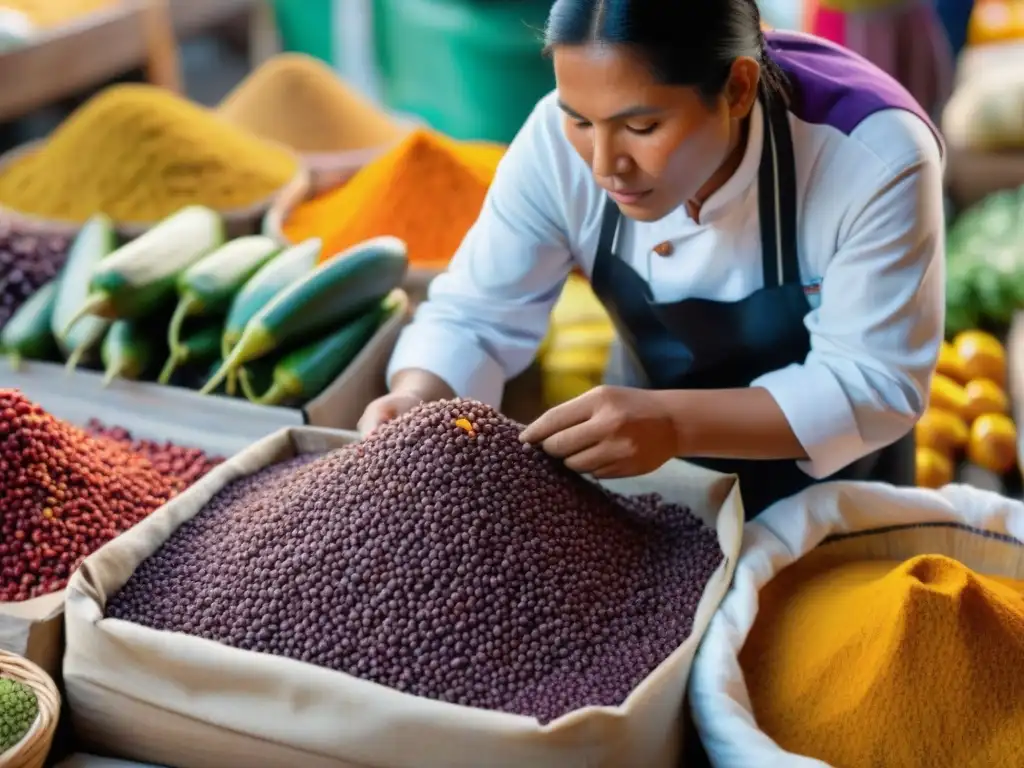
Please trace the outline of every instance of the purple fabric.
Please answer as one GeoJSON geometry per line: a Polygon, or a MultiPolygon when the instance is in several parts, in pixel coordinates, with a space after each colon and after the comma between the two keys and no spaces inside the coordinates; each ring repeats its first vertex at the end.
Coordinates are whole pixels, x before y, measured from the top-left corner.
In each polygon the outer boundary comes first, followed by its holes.
{"type": "Polygon", "coordinates": [[[830,125],[847,134],[873,113],[886,109],[902,109],[917,115],[929,125],[941,145],[941,135],[927,113],[908,91],[892,77],[856,53],[822,39],[799,33],[770,31],[766,35],[770,55],[787,75],[793,87],[793,98],[789,108],[797,117],[809,123],[830,125]]]}

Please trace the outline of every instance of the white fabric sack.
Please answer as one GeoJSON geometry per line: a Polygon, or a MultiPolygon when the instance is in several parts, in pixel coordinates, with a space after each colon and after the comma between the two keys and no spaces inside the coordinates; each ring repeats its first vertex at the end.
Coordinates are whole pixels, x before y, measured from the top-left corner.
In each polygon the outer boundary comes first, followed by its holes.
{"type": "Polygon", "coordinates": [[[757,727],[738,657],[756,619],[759,590],[783,569],[826,540],[841,553],[868,559],[903,560],[922,554],[947,555],[984,574],[1024,579],[1024,503],[964,485],[950,485],[938,491],[895,487],[876,483],[835,482],[818,485],[773,505],[745,527],[743,545],[732,586],[710,626],[694,663],[689,688],[694,723],[714,768],[828,768],[825,762],[786,752],[757,727]]]}
{"type": "Polygon", "coordinates": [[[676,461],[641,479],[608,483],[619,492],[658,492],[671,501],[686,503],[716,528],[725,559],[709,583],[699,605],[691,637],[638,686],[622,706],[580,709],[544,726],[530,718],[463,707],[411,696],[341,673],[281,657],[240,650],[183,634],[158,631],[102,616],[107,598],[119,590],[138,566],[227,483],[298,453],[321,452],[355,440],[356,434],[293,427],[274,434],[222,465],[186,492],[87,559],[70,581],[66,607],[67,647],[63,676],[76,730],[87,746],[125,758],[186,768],[282,768],[482,768],[675,768],[682,750],[683,703],[687,678],[697,644],[728,586],[742,537],[742,509],[736,479],[676,461]]]}

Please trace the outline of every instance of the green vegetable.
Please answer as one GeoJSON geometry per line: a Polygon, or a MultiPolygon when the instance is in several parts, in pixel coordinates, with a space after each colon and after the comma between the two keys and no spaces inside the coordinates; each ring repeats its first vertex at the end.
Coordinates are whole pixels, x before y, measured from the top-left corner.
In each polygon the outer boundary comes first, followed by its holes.
{"type": "Polygon", "coordinates": [[[226,358],[240,338],[247,323],[280,292],[314,270],[322,249],[322,241],[317,238],[311,238],[276,255],[241,287],[233,299],[227,315],[222,345],[222,355],[226,358]]]}
{"type": "Polygon", "coordinates": [[[30,730],[38,715],[38,701],[34,692],[27,686],[18,681],[8,678],[0,678],[0,755],[20,742],[30,730]]]}
{"type": "Polygon", "coordinates": [[[171,348],[166,362],[158,378],[158,383],[167,384],[176,370],[182,365],[207,363],[218,360],[220,356],[220,348],[222,336],[222,326],[218,324],[206,326],[190,334],[186,334],[177,345],[171,348]]]}
{"type": "Polygon", "coordinates": [[[102,260],[93,271],[89,284],[90,293],[62,331],[63,336],[82,316],[93,315],[113,319],[135,320],[149,313],[154,305],[159,305],[174,296],[177,278],[182,272],[225,241],[223,221],[216,212],[201,206],[188,206],[102,260]]]}
{"type": "Polygon", "coordinates": [[[1014,313],[1024,305],[1024,187],[1018,190],[1001,191],[991,195],[959,216],[948,231],[946,241],[946,289],[947,295],[946,334],[951,337],[960,331],[975,328],[986,329],[998,334],[1007,328],[1014,313]]]}
{"type": "Polygon", "coordinates": [[[0,347],[6,354],[12,367],[17,371],[23,358],[39,360],[51,360],[59,358],[59,351],[51,330],[51,321],[58,290],[58,280],[51,280],[40,288],[26,300],[11,317],[0,332],[0,347]]]}
{"type": "Polygon", "coordinates": [[[246,324],[242,336],[231,350],[220,370],[201,392],[212,390],[227,375],[245,363],[287,346],[304,342],[357,317],[379,302],[402,282],[408,266],[406,245],[395,237],[381,237],[369,240],[320,265],[317,269],[293,283],[278,294],[246,324]]]}
{"type": "Polygon", "coordinates": [[[101,261],[115,251],[117,243],[114,227],[106,216],[97,213],[86,222],[72,243],[66,263],[58,278],[59,285],[51,323],[51,331],[67,360],[68,371],[72,370],[94,350],[109,327],[110,321],[104,318],[89,316],[81,319],[66,334],[62,334],[89,295],[89,281],[94,270],[101,261]]]}
{"type": "MultiPolygon", "coordinates": [[[[240,337],[248,321],[268,303],[278,293],[303,276],[314,270],[322,250],[322,241],[318,238],[311,238],[280,253],[262,268],[245,284],[232,301],[225,324],[221,355],[226,358],[240,337]]],[[[228,373],[227,394],[235,395],[235,373],[228,373]]]]}
{"type": "Polygon", "coordinates": [[[178,304],[168,328],[168,344],[173,353],[178,345],[184,321],[189,317],[217,315],[226,313],[235,295],[249,279],[281,249],[274,239],[264,236],[247,236],[231,241],[204,257],[180,274],[177,282],[178,304]]]}
{"type": "Polygon", "coordinates": [[[118,320],[113,322],[103,341],[101,352],[101,359],[104,366],[103,386],[107,386],[116,378],[131,380],[140,380],[161,359],[164,352],[164,340],[161,331],[165,325],[150,319],[118,320]]]}
{"type": "Polygon", "coordinates": [[[398,302],[389,297],[364,314],[335,331],[305,346],[284,355],[273,368],[273,381],[262,395],[258,395],[251,379],[244,371],[239,376],[243,391],[249,400],[262,405],[278,405],[296,402],[303,403],[317,396],[348,367],[385,320],[399,308],[398,302]]]}

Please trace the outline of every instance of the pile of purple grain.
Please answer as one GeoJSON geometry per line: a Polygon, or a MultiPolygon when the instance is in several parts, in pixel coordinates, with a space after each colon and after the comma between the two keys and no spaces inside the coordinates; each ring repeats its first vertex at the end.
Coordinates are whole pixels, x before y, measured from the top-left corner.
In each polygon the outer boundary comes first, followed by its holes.
{"type": "Polygon", "coordinates": [[[0,330],[7,323],[20,306],[42,286],[57,276],[65,262],[70,243],[69,239],[63,236],[42,234],[18,226],[6,221],[0,221],[0,330]]]}
{"type": "Polygon", "coordinates": [[[283,656],[343,672],[411,694],[473,707],[532,716],[543,722],[587,705],[617,705],[688,637],[704,587],[722,558],[715,533],[687,510],[653,496],[623,497],[605,491],[518,440],[521,426],[480,403],[456,400],[422,405],[359,443],[321,456],[294,459],[228,485],[135,571],[123,589],[108,602],[106,615],[160,630],[182,632],[243,649],[283,656]]]}

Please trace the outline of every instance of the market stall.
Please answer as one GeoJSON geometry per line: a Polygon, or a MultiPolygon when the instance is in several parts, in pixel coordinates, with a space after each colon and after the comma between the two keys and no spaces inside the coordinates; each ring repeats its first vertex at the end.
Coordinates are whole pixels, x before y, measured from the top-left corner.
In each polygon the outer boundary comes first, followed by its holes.
{"type": "MultiPolygon", "coordinates": [[[[335,768],[676,767],[704,748],[714,766],[882,764],[932,750],[936,766],[1018,765],[1024,758],[1012,671],[1021,665],[1021,420],[1024,416],[1024,119],[1006,94],[1021,89],[1019,50],[987,0],[980,4],[942,125],[949,141],[948,330],[917,437],[918,490],[828,483],[785,500],[746,526],[737,480],[676,460],[631,481],[592,482],[519,440],[522,422],[599,385],[615,345],[615,325],[581,274],[568,277],[532,370],[509,386],[502,410],[465,400],[424,404],[367,436],[353,432],[365,405],[386,391],[385,370],[396,339],[434,276],[446,267],[481,209],[506,147],[486,138],[508,138],[543,79],[533,70],[518,72],[514,99],[489,86],[493,120],[458,113],[460,94],[431,94],[424,42],[398,45],[413,28],[444,39],[446,69],[483,56],[475,40],[517,25],[501,49],[508,62],[536,53],[512,3],[493,14],[468,0],[422,0],[397,19],[402,3],[379,3],[387,97],[431,124],[392,114],[313,57],[293,52],[264,61],[214,109],[192,102],[169,76],[99,89],[49,135],[0,156],[0,768],[225,768],[335,768]],[[943,691],[982,679],[961,709],[943,691]],[[957,737],[935,746],[934,719],[957,737]]],[[[131,33],[158,4],[178,32],[222,18],[230,4],[95,2],[74,18],[38,15],[17,46],[0,53],[0,79],[18,75],[0,108],[20,111],[57,93],[31,87],[37,67],[56,68],[69,44],[108,47],[69,81],[103,79],[162,43],[131,33]]],[[[477,90],[499,70],[472,77],[477,90]]]]}

